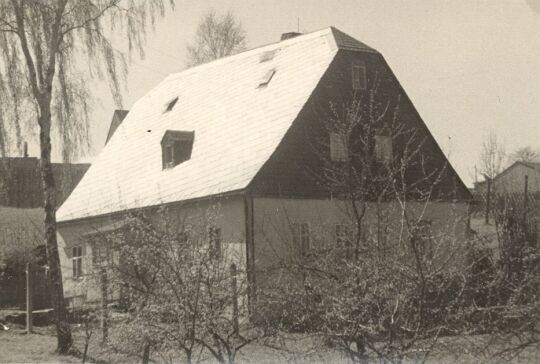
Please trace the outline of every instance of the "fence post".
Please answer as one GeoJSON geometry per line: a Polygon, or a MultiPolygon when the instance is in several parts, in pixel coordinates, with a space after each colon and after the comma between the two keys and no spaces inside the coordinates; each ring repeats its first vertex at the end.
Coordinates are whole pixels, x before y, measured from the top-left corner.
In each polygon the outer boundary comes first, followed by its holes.
{"type": "Polygon", "coordinates": [[[233,299],[233,328],[235,333],[238,334],[239,332],[239,324],[238,303],[237,280],[237,271],[236,266],[233,262],[230,267],[231,272],[231,276],[232,282],[231,280],[233,299]]]}
{"type": "Polygon", "coordinates": [[[26,331],[28,335],[33,332],[33,313],[32,280],[32,273],[31,264],[29,261],[26,265],[26,331]]]}
{"type": "Polygon", "coordinates": [[[524,186],[524,219],[526,218],[528,205],[528,175],[525,175],[524,186]]]}
{"type": "Polygon", "coordinates": [[[101,285],[101,324],[102,338],[102,342],[106,342],[108,338],[108,309],[107,304],[108,290],[108,286],[107,273],[105,268],[102,268],[101,273],[100,279],[101,285]]]}
{"type": "Polygon", "coordinates": [[[486,176],[487,184],[487,193],[486,200],[485,219],[485,223],[486,225],[489,224],[489,215],[491,199],[491,178],[490,178],[486,176]]]}

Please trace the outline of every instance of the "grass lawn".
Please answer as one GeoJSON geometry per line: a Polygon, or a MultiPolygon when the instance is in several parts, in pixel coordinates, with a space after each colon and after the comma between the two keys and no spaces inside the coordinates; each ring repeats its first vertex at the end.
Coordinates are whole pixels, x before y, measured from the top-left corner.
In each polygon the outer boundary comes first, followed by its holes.
{"type": "MultiPolygon", "coordinates": [[[[288,363],[302,364],[315,363],[349,363],[349,361],[337,352],[326,347],[321,340],[305,335],[289,335],[285,341],[271,343],[276,346],[281,346],[282,350],[275,350],[261,344],[255,344],[247,347],[237,356],[237,362],[241,364],[251,363],[255,364],[288,363]]],[[[12,327],[7,331],[0,331],[0,363],[81,363],[81,358],[73,356],[60,356],[55,354],[56,340],[53,327],[37,327],[34,334],[26,335],[23,327],[12,327]]],[[[494,353],[505,347],[505,342],[493,342],[486,351],[486,343],[493,340],[487,337],[477,336],[469,337],[454,337],[440,338],[439,342],[428,358],[427,363],[504,363],[508,362],[519,363],[540,363],[540,350],[538,346],[528,348],[524,352],[508,361],[509,358],[493,357],[494,353]]],[[[142,358],[134,356],[128,356],[101,342],[99,332],[95,332],[90,343],[87,363],[140,363],[142,358]]],[[[82,352],[84,347],[83,329],[74,325],[73,330],[75,350],[82,352]]],[[[184,359],[177,356],[173,360],[152,355],[152,362],[157,363],[169,362],[182,363],[184,359]]],[[[194,356],[194,362],[205,363],[216,363],[214,359],[204,354],[194,356]]],[[[413,363],[415,360],[407,359],[404,363],[413,363]]]]}
{"type": "Polygon", "coordinates": [[[63,356],[55,354],[56,344],[56,339],[52,327],[47,327],[43,328],[37,327],[34,334],[27,335],[22,327],[13,327],[10,325],[9,331],[0,331],[0,363],[81,363],[80,359],[73,356],[63,356]]]}

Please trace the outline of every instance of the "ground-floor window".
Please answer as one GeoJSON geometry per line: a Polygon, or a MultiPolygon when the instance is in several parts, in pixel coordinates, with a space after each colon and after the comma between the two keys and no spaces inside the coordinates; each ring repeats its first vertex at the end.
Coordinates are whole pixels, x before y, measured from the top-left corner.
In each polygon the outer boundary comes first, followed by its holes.
{"type": "Polygon", "coordinates": [[[72,266],[73,278],[78,278],[82,277],[83,271],[82,273],[82,268],[83,250],[81,246],[76,246],[72,248],[72,266]]]}
{"type": "Polygon", "coordinates": [[[293,241],[293,245],[295,249],[297,249],[302,256],[306,255],[309,251],[311,247],[310,231],[310,227],[308,223],[304,222],[300,223],[293,223],[292,225],[293,241]]]}
{"type": "Polygon", "coordinates": [[[222,241],[221,228],[212,226],[214,227],[209,227],[209,251],[212,258],[217,259],[221,258],[222,254],[222,241]]]}

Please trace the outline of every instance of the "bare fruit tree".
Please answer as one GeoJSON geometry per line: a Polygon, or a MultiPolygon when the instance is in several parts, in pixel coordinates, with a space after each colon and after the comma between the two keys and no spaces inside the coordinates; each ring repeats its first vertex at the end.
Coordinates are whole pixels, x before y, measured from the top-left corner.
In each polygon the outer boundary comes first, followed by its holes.
{"type": "Polygon", "coordinates": [[[453,319],[460,314],[459,303],[463,295],[465,264],[464,256],[465,204],[456,207],[451,201],[464,197],[453,180],[444,159],[430,160],[434,147],[421,124],[401,116],[402,97],[387,93],[389,79],[375,74],[368,89],[337,97],[324,110],[316,110],[320,124],[312,127],[313,152],[318,160],[311,174],[318,185],[330,192],[336,208],[343,216],[337,226],[333,221],[328,227],[323,220],[314,225],[318,227],[297,233],[294,225],[290,227],[291,234],[283,233],[284,237],[290,236],[291,258],[276,257],[278,264],[267,272],[279,271],[282,279],[261,288],[257,298],[263,307],[271,307],[269,314],[278,315],[275,321],[281,325],[278,329],[308,331],[320,336],[332,347],[355,363],[379,362],[426,361],[442,333],[459,329],[452,325],[453,319]],[[432,221],[433,204],[442,200],[448,220],[432,221]]]}
{"type": "Polygon", "coordinates": [[[166,362],[176,362],[180,356],[188,363],[199,362],[201,353],[206,357],[212,357],[220,363],[235,364],[237,355],[245,346],[260,338],[265,332],[250,323],[247,302],[247,282],[241,252],[234,249],[240,244],[222,239],[221,230],[215,222],[218,209],[211,207],[202,217],[190,218],[179,214],[175,215],[174,210],[164,208],[152,213],[135,212],[120,220],[120,228],[112,232],[102,233],[98,231],[88,240],[92,250],[96,282],[104,268],[111,284],[111,295],[120,300],[128,315],[118,326],[111,326],[112,344],[133,354],[139,354],[142,348],[145,363],[152,356],[166,362]]]}
{"type": "Polygon", "coordinates": [[[532,148],[533,147],[527,146],[525,147],[519,148],[512,153],[510,155],[510,159],[513,161],[529,162],[536,163],[540,163],[540,150],[532,148]]]}
{"type": "Polygon", "coordinates": [[[499,174],[504,166],[506,155],[505,147],[498,138],[495,132],[491,131],[485,138],[482,144],[482,148],[480,154],[480,171],[486,178],[492,179],[499,174]]]}
{"type": "Polygon", "coordinates": [[[51,162],[52,137],[56,132],[58,145],[65,160],[74,156],[88,145],[89,116],[90,102],[88,77],[84,77],[84,71],[92,77],[98,77],[107,81],[117,104],[122,103],[120,86],[125,77],[127,65],[123,54],[114,48],[109,38],[111,33],[124,33],[128,40],[129,51],[142,51],[148,26],[154,23],[156,16],[163,16],[165,10],[162,0],[138,1],[104,0],[58,0],[54,1],[22,0],[13,0],[0,2],[0,48],[2,52],[0,70],[0,149],[3,154],[9,145],[15,145],[19,150],[21,143],[21,129],[26,126],[32,130],[39,130],[41,173],[44,196],[45,222],[45,240],[51,280],[51,293],[55,316],[59,352],[64,353],[70,348],[72,341],[63,294],[63,289],[56,235],[56,191],[51,162]],[[88,70],[81,69],[80,64],[87,64],[88,70]]]}
{"type": "Polygon", "coordinates": [[[233,14],[229,12],[221,16],[217,15],[214,11],[210,11],[204,17],[198,27],[193,43],[187,47],[188,56],[187,65],[190,67],[224,57],[238,53],[246,49],[246,34],[240,22],[236,20],[233,14]]]}

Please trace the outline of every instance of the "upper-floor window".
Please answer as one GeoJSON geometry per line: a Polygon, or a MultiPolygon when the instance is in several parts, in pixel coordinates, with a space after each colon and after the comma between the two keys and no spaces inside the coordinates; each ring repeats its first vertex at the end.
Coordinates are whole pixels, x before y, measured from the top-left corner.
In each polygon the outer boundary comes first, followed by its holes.
{"type": "Polygon", "coordinates": [[[82,268],[83,250],[81,246],[74,246],[76,247],[72,247],[72,268],[73,278],[81,278],[83,273],[82,268]]]}
{"type": "Polygon", "coordinates": [[[432,222],[429,220],[421,220],[413,227],[412,236],[411,238],[414,245],[415,252],[421,257],[425,259],[432,259],[434,252],[434,237],[432,229],[432,222]]]}
{"type": "Polygon", "coordinates": [[[352,84],[353,90],[365,90],[367,87],[367,80],[365,63],[361,61],[355,61],[352,65],[352,84]]]}
{"type": "Polygon", "coordinates": [[[208,231],[209,237],[209,252],[210,256],[214,259],[218,259],[222,257],[222,241],[221,228],[213,226],[211,226],[208,231]]]}
{"type": "Polygon", "coordinates": [[[191,158],[192,149],[194,141],[194,132],[166,130],[161,142],[162,150],[162,165],[163,169],[173,168],[175,166],[191,158]]]}
{"type": "Polygon", "coordinates": [[[375,143],[374,152],[377,163],[378,162],[387,164],[392,162],[393,158],[392,138],[389,136],[379,135],[375,135],[375,143]]]}
{"type": "Polygon", "coordinates": [[[292,225],[293,245],[294,249],[299,252],[301,256],[305,256],[309,251],[311,247],[310,231],[310,227],[308,223],[303,222],[301,223],[293,223],[292,225]]]}
{"type": "Polygon", "coordinates": [[[113,253],[109,245],[105,243],[95,242],[92,246],[92,264],[94,268],[104,267],[112,265],[113,253]]]}
{"type": "Polygon", "coordinates": [[[340,133],[336,133],[332,132],[330,135],[330,155],[332,161],[340,162],[347,161],[348,157],[348,151],[347,144],[346,135],[340,133]]]}

